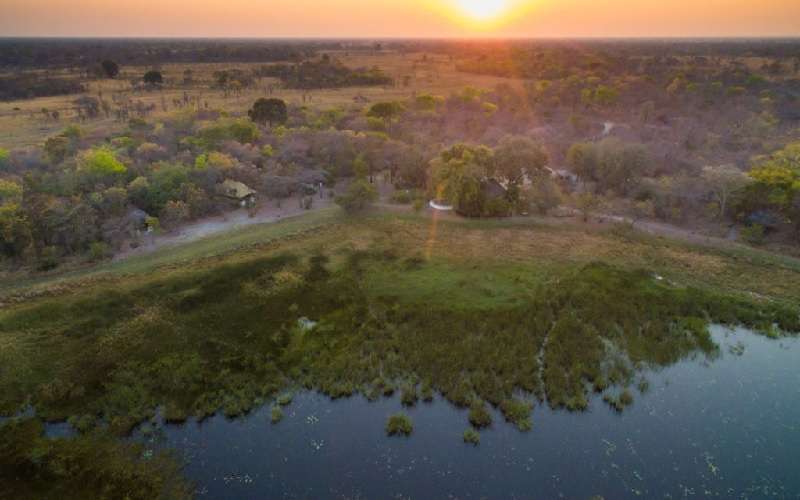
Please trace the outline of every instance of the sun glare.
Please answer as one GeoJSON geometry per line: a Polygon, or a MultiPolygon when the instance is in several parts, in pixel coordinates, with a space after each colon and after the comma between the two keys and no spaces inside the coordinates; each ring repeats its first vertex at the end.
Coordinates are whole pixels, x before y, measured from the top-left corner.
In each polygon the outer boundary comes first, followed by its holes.
{"type": "Polygon", "coordinates": [[[465,15],[479,21],[489,21],[500,17],[507,13],[511,6],[509,0],[455,0],[457,8],[465,15]]]}

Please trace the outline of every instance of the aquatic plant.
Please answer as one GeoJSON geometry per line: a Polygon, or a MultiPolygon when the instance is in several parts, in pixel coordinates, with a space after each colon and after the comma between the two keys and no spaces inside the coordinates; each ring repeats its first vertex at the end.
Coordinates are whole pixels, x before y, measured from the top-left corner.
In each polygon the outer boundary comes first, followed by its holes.
{"type": "Polygon", "coordinates": [[[477,446],[480,442],[480,435],[474,428],[469,428],[464,431],[463,436],[463,441],[468,444],[471,444],[477,446]]]}
{"type": "Polygon", "coordinates": [[[276,399],[276,403],[280,406],[284,407],[290,405],[293,400],[294,395],[292,393],[288,392],[278,396],[276,399]]]}
{"type": "Polygon", "coordinates": [[[429,382],[425,381],[427,382],[423,383],[420,392],[420,397],[424,402],[429,403],[433,401],[433,390],[429,382]]]}
{"type": "Polygon", "coordinates": [[[142,446],[119,440],[108,434],[93,432],[70,438],[52,438],[44,436],[44,426],[35,419],[14,419],[0,426],[0,491],[13,494],[10,498],[128,498],[133,500],[158,498],[187,499],[192,497],[192,489],[182,478],[180,465],[171,455],[163,453],[148,454],[145,460],[142,446]]]}
{"type": "Polygon", "coordinates": [[[283,411],[280,405],[276,405],[271,408],[270,415],[270,419],[272,424],[276,424],[282,420],[284,415],[283,411]]]}
{"type": "Polygon", "coordinates": [[[478,429],[490,426],[492,422],[491,415],[486,408],[485,404],[479,400],[475,400],[470,407],[468,418],[471,425],[478,429]]]}
{"type": "Polygon", "coordinates": [[[401,392],[401,401],[404,406],[410,407],[415,405],[418,399],[416,388],[416,386],[410,384],[406,384],[403,388],[401,392]]]}
{"type": "Polygon", "coordinates": [[[500,409],[507,421],[514,424],[520,431],[528,431],[532,428],[531,413],[533,406],[530,402],[520,400],[518,399],[510,398],[503,401],[500,405],[500,409]]]}
{"type": "Polygon", "coordinates": [[[407,416],[403,414],[396,414],[389,417],[387,421],[386,430],[387,435],[392,436],[400,435],[401,436],[409,436],[413,430],[413,425],[411,419],[407,416]]]}
{"type": "Polygon", "coordinates": [[[629,390],[625,389],[619,396],[619,403],[624,407],[630,406],[634,400],[633,396],[629,390]]]}

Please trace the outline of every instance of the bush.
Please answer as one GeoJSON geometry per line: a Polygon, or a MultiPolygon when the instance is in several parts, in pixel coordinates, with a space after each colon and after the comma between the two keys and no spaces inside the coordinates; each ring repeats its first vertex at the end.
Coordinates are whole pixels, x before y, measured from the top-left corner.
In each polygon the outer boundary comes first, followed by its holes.
{"type": "Polygon", "coordinates": [[[77,171],[82,182],[86,184],[93,185],[100,182],[111,183],[125,175],[127,168],[116,157],[115,153],[110,148],[95,148],[84,152],[79,155],[77,171]]]}
{"type": "Polygon", "coordinates": [[[747,243],[753,245],[760,245],[764,243],[765,237],[765,229],[762,225],[756,224],[752,224],[741,229],[740,234],[740,238],[747,243]]]}
{"type": "Polygon", "coordinates": [[[407,416],[403,414],[396,414],[389,417],[386,426],[386,433],[390,436],[409,436],[413,430],[413,425],[411,419],[407,416]]]}
{"type": "Polygon", "coordinates": [[[55,246],[47,246],[42,251],[38,259],[37,267],[39,270],[46,271],[56,268],[61,262],[59,249],[55,246]]]}
{"type": "Polygon", "coordinates": [[[90,245],[89,252],[89,257],[91,261],[96,262],[109,258],[114,254],[109,246],[109,245],[103,242],[95,242],[90,245]]]}
{"type": "Polygon", "coordinates": [[[9,162],[10,154],[8,150],[0,147],[0,170],[5,170],[8,166],[9,162]]]}
{"type": "Polygon", "coordinates": [[[413,202],[422,198],[421,193],[417,190],[403,189],[405,190],[398,190],[393,193],[391,197],[391,202],[399,204],[409,204],[413,202]]]}
{"type": "Polygon", "coordinates": [[[361,211],[378,199],[378,193],[374,186],[369,183],[366,179],[358,179],[351,184],[345,195],[337,196],[335,202],[347,212],[356,212],[361,211]]]}

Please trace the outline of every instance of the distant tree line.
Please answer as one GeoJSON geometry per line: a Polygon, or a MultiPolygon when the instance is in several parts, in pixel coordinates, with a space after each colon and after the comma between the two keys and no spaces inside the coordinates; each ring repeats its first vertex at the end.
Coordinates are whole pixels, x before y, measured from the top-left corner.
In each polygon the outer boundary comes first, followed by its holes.
{"type": "Polygon", "coordinates": [[[112,60],[121,65],[149,65],[173,63],[198,63],[223,62],[228,63],[300,61],[315,54],[320,49],[338,48],[338,44],[330,42],[241,41],[219,40],[159,40],[105,39],[97,40],[63,39],[56,40],[4,39],[0,41],[0,67],[29,68],[56,68],[96,66],[103,61],[112,60]]]}
{"type": "Polygon", "coordinates": [[[257,76],[278,78],[286,88],[303,89],[316,89],[361,86],[391,85],[394,81],[378,68],[362,69],[353,69],[349,68],[337,60],[325,56],[320,61],[305,61],[299,64],[279,64],[261,67],[257,76]]]}
{"type": "Polygon", "coordinates": [[[42,79],[42,75],[26,74],[25,75],[13,76],[0,78],[0,101],[7,101],[32,98],[74,94],[84,92],[85,88],[81,83],[72,79],[46,77],[42,79]]]}

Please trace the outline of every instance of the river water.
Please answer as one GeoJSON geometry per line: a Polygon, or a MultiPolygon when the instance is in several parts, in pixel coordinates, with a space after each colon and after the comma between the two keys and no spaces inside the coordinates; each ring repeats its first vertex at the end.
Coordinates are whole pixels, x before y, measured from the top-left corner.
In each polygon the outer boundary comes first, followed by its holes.
{"type": "Polygon", "coordinates": [[[475,447],[462,443],[462,433],[467,427],[467,412],[438,399],[405,410],[397,397],[370,403],[360,397],[334,401],[313,393],[297,394],[279,424],[271,425],[268,405],[236,421],[217,416],[200,423],[192,421],[180,426],[161,426],[152,434],[135,436],[153,449],[173,448],[186,460],[185,474],[196,483],[198,497],[228,499],[273,498],[589,498],[596,495],[606,498],[800,498],[800,342],[796,338],[771,340],[743,330],[713,329],[713,336],[721,347],[720,358],[710,361],[700,356],[648,375],[651,388],[621,415],[611,410],[598,398],[593,399],[587,412],[578,414],[551,410],[538,404],[533,413],[533,430],[522,434],[495,413],[492,428],[481,432],[481,444],[475,447]],[[410,438],[388,438],[383,430],[388,416],[403,410],[413,419],[414,431],[410,438]]]}

